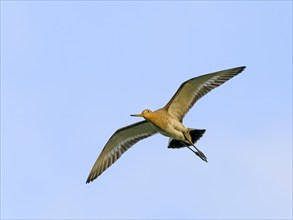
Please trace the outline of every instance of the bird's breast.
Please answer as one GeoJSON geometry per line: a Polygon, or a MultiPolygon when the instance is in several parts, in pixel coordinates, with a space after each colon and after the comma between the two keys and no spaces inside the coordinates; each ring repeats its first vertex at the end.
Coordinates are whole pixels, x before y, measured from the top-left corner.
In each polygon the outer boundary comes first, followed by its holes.
{"type": "Polygon", "coordinates": [[[171,122],[171,118],[169,114],[167,112],[163,112],[157,111],[159,112],[154,112],[146,118],[149,121],[153,124],[155,128],[158,132],[162,133],[169,127],[171,122]]]}
{"type": "Polygon", "coordinates": [[[157,112],[159,113],[154,112],[154,114],[150,117],[148,119],[153,125],[156,130],[163,135],[168,137],[172,137],[178,139],[182,139],[178,137],[183,134],[181,134],[181,130],[183,131],[185,128],[179,121],[167,113],[163,112],[157,112]]]}

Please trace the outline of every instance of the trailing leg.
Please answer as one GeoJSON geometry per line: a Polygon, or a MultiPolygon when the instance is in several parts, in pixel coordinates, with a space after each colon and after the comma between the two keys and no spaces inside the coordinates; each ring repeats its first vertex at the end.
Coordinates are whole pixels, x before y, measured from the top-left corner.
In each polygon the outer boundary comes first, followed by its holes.
{"type": "Polygon", "coordinates": [[[188,146],[187,147],[203,160],[206,162],[208,162],[206,157],[192,142],[192,140],[190,134],[186,132],[183,132],[183,134],[187,142],[197,150],[195,151],[188,146]]]}

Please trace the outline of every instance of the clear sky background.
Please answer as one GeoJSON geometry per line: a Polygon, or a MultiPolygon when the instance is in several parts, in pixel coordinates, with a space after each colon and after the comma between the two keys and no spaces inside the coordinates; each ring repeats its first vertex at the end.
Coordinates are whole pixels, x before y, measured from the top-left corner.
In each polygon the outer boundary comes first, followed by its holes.
{"type": "Polygon", "coordinates": [[[1,219],[25,219],[94,219],[103,218],[228,219],[292,219],[292,1],[237,1],[233,2],[199,1],[162,1],[158,2],[136,1],[121,2],[117,1],[1,1],[1,219]],[[187,149],[173,150],[167,148],[167,138],[160,135],[141,141],[128,151],[100,177],[90,184],[84,184],[92,166],[108,138],[119,128],[138,121],[128,115],[150,108],[154,110],[165,105],[183,81],[199,75],[243,65],[248,66],[244,72],[202,98],[191,110],[183,122],[189,127],[202,128],[208,130],[197,145],[208,157],[209,163],[205,163],[187,149]]]}

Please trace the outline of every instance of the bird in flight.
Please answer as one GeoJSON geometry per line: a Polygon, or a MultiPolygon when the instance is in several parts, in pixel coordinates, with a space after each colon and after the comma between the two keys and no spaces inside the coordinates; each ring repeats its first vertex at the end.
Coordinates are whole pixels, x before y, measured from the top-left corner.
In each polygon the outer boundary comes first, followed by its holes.
{"type": "Polygon", "coordinates": [[[178,90],[164,107],[154,111],[148,109],[144,110],[139,114],[134,114],[130,116],[142,117],[144,120],[119,129],[112,135],[102,150],[99,156],[94,164],[86,181],[88,183],[94,180],[116,161],[122,154],[139,141],[155,134],[159,133],[170,138],[169,141],[168,148],[179,148],[186,147],[193,152],[204,161],[208,162],[206,156],[194,145],[200,137],[201,138],[205,131],[204,129],[195,129],[185,127],[182,123],[184,117],[189,110],[194,104],[198,100],[213,89],[221,85],[244,70],[245,66],[233,68],[195,77],[182,83],[178,90]]]}

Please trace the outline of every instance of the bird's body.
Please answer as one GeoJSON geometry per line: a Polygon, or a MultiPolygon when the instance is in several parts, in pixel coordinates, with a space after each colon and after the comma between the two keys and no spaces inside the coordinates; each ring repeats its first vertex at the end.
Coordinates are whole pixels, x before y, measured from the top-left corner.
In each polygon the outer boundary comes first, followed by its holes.
{"type": "MultiPolygon", "coordinates": [[[[151,110],[147,110],[143,111],[143,113],[138,115],[144,117],[145,119],[153,124],[155,129],[160,133],[165,136],[173,138],[177,140],[186,141],[183,132],[187,133],[188,132],[188,128],[187,128],[176,118],[171,115],[164,109],[160,109],[153,112],[151,110]]],[[[134,116],[139,116],[137,115],[131,115],[134,116]]]]}
{"type": "Polygon", "coordinates": [[[245,67],[239,67],[208,74],[193,78],[181,84],[181,85],[169,102],[162,108],[154,111],[147,109],[140,114],[130,115],[132,116],[143,117],[145,120],[117,130],[110,138],[103,149],[95,163],[87,179],[86,183],[93,181],[118,159],[123,153],[140,140],[151,136],[159,132],[160,133],[165,136],[170,137],[168,148],[179,148],[186,147],[192,151],[203,160],[207,162],[207,158],[195,145],[196,141],[202,136],[205,130],[193,129],[185,127],[182,122],[185,115],[197,100],[213,89],[219,86],[231,78],[237,75],[244,70],[245,67]]]}

